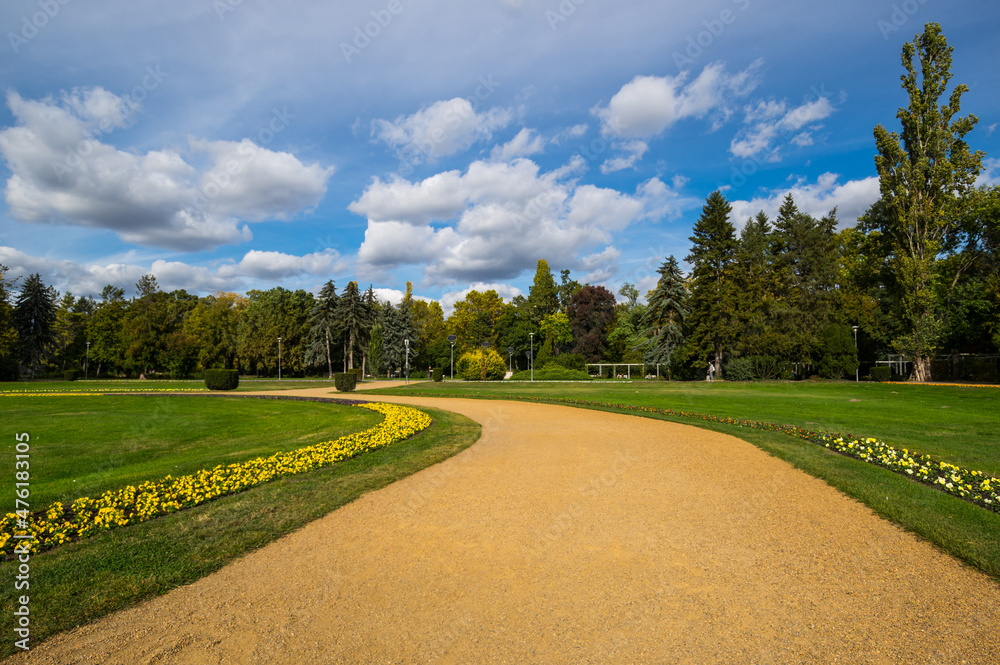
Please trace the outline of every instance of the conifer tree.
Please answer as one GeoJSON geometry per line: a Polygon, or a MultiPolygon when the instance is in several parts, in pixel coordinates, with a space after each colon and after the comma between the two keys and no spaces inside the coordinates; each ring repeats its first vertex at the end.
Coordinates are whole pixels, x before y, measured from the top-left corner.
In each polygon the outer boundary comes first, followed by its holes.
{"type": "Polygon", "coordinates": [[[309,346],[310,360],[325,360],[328,371],[328,378],[333,379],[332,360],[332,343],[336,338],[339,326],[338,315],[338,298],[333,280],[329,280],[321,289],[310,311],[308,323],[310,327],[310,334],[311,342],[309,346]]]}
{"type": "Polygon", "coordinates": [[[685,260],[693,266],[689,282],[691,294],[690,305],[691,325],[687,335],[688,355],[692,362],[712,361],[720,377],[724,351],[734,341],[735,333],[732,323],[739,303],[731,275],[737,244],[734,227],[729,220],[731,205],[718,189],[708,196],[699,219],[693,227],[692,250],[685,260]]]}
{"type": "Polygon", "coordinates": [[[684,338],[683,328],[688,312],[690,295],[678,263],[674,256],[670,255],[657,271],[660,275],[656,287],[647,295],[648,305],[643,321],[645,328],[645,334],[649,341],[645,348],[644,361],[650,364],[669,364],[675,350],[681,346],[684,338]]]}
{"type": "Polygon", "coordinates": [[[554,278],[546,260],[539,258],[533,283],[529,291],[528,302],[531,319],[537,326],[547,316],[556,312],[559,307],[559,293],[554,278]]]}
{"type": "Polygon", "coordinates": [[[54,325],[56,318],[56,292],[51,288],[44,285],[39,273],[35,273],[26,278],[16,301],[13,313],[14,325],[16,329],[21,361],[31,374],[32,378],[40,371],[51,352],[55,334],[54,325]]]}

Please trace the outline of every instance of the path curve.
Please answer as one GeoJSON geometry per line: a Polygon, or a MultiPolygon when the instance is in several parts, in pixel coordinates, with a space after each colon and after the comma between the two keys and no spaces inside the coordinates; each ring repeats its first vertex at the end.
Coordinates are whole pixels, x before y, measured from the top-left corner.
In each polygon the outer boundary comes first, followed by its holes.
{"type": "MultiPolygon", "coordinates": [[[[996,663],[1000,657],[1000,585],[880,518],[822,482],[736,438],[681,424],[561,406],[493,401],[378,396],[378,400],[431,406],[463,414],[483,424],[481,441],[451,459],[363,497],[195,583],[54,638],[11,661],[19,663],[160,663],[794,663],[996,663]]],[[[279,394],[329,395],[327,388],[279,394]]]]}

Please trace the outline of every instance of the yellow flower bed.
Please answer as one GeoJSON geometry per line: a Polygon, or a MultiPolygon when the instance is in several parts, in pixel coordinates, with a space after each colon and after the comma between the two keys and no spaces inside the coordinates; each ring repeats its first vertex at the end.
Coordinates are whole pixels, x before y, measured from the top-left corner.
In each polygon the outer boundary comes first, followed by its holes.
{"type": "Polygon", "coordinates": [[[357,405],[384,415],[384,420],[374,427],[330,441],[243,462],[218,466],[175,478],[169,475],[162,479],[106,492],[97,498],[83,497],[76,499],[67,510],[63,503],[55,502],[42,514],[34,514],[25,521],[19,520],[16,514],[8,513],[0,522],[0,555],[10,555],[16,543],[29,543],[31,552],[45,551],[77,537],[84,538],[97,532],[144,521],[285,476],[307,472],[405,439],[429,426],[432,421],[427,414],[412,408],[382,403],[368,403],[357,405]],[[30,534],[32,539],[15,538],[30,534]]]}

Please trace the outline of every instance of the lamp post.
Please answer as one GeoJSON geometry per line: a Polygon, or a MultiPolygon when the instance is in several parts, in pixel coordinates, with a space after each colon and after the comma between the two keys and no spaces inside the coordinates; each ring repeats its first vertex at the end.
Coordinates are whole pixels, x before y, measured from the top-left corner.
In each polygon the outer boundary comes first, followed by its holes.
{"type": "Polygon", "coordinates": [[[451,347],[451,356],[450,375],[450,379],[453,380],[454,378],[454,358],[453,360],[454,352],[454,346],[457,339],[457,335],[451,334],[447,338],[450,343],[451,347]]]}
{"type": "Polygon", "coordinates": [[[533,338],[534,332],[529,333],[530,345],[529,363],[530,375],[530,381],[534,382],[533,381],[533,338]]]}
{"type": "Polygon", "coordinates": [[[509,355],[509,370],[513,375],[512,364],[512,359],[513,351],[514,351],[513,347],[509,347],[507,348],[509,355]]]}
{"type": "Polygon", "coordinates": [[[91,342],[87,340],[86,345],[86,349],[85,372],[85,380],[89,379],[89,350],[91,342]]]}
{"type": "Polygon", "coordinates": [[[408,339],[404,339],[405,353],[405,367],[406,385],[408,385],[409,377],[409,362],[408,358],[409,350],[409,344],[410,344],[408,339]]]}
{"type": "MultiPolygon", "coordinates": [[[[854,334],[854,338],[856,349],[856,356],[858,351],[858,346],[857,337],[859,326],[855,325],[852,326],[854,334]]],[[[856,383],[859,382],[859,369],[860,363],[858,359],[858,363],[856,366],[856,383]]]]}
{"type": "Polygon", "coordinates": [[[281,367],[282,347],[281,343],[283,338],[278,337],[279,350],[278,367],[278,380],[281,381],[281,367]]]}

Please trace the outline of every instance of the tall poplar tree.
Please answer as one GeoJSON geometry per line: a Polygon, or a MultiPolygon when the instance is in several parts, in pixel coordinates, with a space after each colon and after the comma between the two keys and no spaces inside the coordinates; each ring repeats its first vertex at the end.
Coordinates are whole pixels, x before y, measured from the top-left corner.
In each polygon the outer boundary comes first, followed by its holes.
{"type": "Polygon", "coordinates": [[[554,278],[546,260],[540,258],[537,262],[536,271],[532,285],[529,290],[528,302],[530,319],[538,326],[545,317],[557,312],[559,306],[559,292],[554,278]]]}
{"type": "Polygon", "coordinates": [[[937,23],[927,23],[923,32],[903,47],[901,60],[905,73],[900,77],[909,101],[907,107],[899,109],[896,116],[901,125],[901,135],[878,124],[874,130],[877,152],[875,159],[886,215],[871,216],[868,231],[884,235],[889,253],[884,256],[898,285],[903,331],[891,342],[894,348],[912,361],[912,380],[929,381],[931,360],[942,338],[943,325],[934,282],[939,278],[942,256],[954,249],[956,237],[961,235],[961,216],[956,213],[962,199],[972,187],[982,168],[983,152],[971,152],[964,139],[979,120],[973,115],[959,117],[962,95],[969,89],[963,84],[955,86],[944,104],[939,103],[951,79],[952,51],[937,23]]]}
{"type": "Polygon", "coordinates": [[[717,190],[708,196],[699,219],[693,227],[692,250],[685,260],[693,266],[689,282],[691,294],[690,305],[690,328],[687,335],[688,354],[693,362],[712,360],[721,378],[723,351],[734,341],[735,333],[732,323],[739,303],[731,275],[737,244],[734,225],[728,220],[732,207],[723,194],[717,190]]]}

